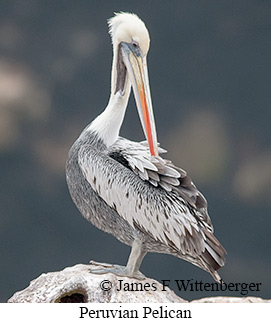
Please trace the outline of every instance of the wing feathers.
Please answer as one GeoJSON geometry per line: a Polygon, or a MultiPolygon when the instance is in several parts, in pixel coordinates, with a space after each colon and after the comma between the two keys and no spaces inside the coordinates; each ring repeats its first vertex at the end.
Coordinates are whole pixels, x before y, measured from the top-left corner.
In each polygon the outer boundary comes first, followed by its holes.
{"type": "MultiPolygon", "coordinates": [[[[207,212],[207,202],[183,170],[173,165],[171,161],[151,156],[145,143],[135,143],[119,137],[117,142],[105,152],[94,150],[89,154],[90,146],[82,147],[79,153],[78,161],[83,174],[92,187],[108,205],[115,209],[130,225],[145,233],[183,255],[197,255],[211,266],[208,270],[216,269],[224,264],[224,249],[213,235],[213,228],[207,212]],[[88,149],[87,153],[83,149],[88,149]]],[[[166,152],[159,147],[159,153],[166,152]]]]}

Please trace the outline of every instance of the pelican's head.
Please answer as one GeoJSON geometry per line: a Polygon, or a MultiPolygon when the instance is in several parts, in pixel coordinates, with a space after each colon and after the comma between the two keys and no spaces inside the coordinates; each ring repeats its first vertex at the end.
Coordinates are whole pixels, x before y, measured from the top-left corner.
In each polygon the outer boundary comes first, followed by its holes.
{"type": "Polygon", "coordinates": [[[113,45],[118,46],[121,42],[125,42],[129,44],[136,44],[141,50],[143,55],[146,55],[149,49],[150,40],[148,31],[144,23],[137,15],[130,13],[118,13],[112,18],[108,20],[109,27],[109,31],[111,35],[113,45]]]}
{"type": "Polygon", "coordinates": [[[150,40],[148,31],[144,23],[137,15],[129,13],[118,13],[108,21],[113,44],[114,56],[112,74],[112,93],[114,94],[119,93],[122,97],[130,91],[130,86],[132,86],[142,126],[146,137],[148,141],[151,154],[154,156],[158,155],[158,148],[156,134],[156,130],[153,113],[149,83],[146,57],[149,49],[150,40]]]}

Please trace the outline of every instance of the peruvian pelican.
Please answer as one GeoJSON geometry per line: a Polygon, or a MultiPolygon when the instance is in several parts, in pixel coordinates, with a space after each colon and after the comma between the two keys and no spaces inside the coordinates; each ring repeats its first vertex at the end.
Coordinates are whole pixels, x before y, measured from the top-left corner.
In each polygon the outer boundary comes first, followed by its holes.
{"type": "Polygon", "coordinates": [[[140,18],[134,14],[126,13],[119,13],[109,20],[109,27],[113,45],[113,60],[111,80],[111,93],[109,102],[104,111],[91,123],[86,127],[70,149],[66,167],[67,182],[72,199],[84,217],[98,228],[113,235],[119,240],[132,248],[126,267],[115,265],[93,266],[92,272],[99,273],[112,272],[118,275],[140,278],[145,277],[139,271],[143,257],[149,252],[170,254],[188,261],[210,273],[218,282],[221,278],[216,271],[225,264],[225,250],[213,234],[213,227],[207,212],[207,202],[188,176],[185,171],[177,167],[170,161],[164,159],[158,155],[165,152],[157,143],[156,130],[153,114],[147,68],[147,56],[150,40],[148,31],[140,18]],[[139,115],[147,142],[134,142],[118,136],[122,124],[130,94],[132,86],[139,115]]]}

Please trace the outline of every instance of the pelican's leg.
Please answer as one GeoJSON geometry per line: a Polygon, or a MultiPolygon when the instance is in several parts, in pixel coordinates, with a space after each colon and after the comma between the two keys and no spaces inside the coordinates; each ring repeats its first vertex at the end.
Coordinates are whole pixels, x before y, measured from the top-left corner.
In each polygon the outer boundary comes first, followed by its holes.
{"type": "Polygon", "coordinates": [[[134,240],[127,264],[126,266],[127,276],[132,277],[140,278],[140,276],[144,276],[143,274],[139,272],[139,269],[144,257],[145,256],[147,252],[146,251],[142,251],[142,244],[140,240],[134,240]]]}
{"type": "Polygon", "coordinates": [[[140,279],[144,279],[145,277],[139,270],[141,264],[143,259],[147,252],[142,250],[141,245],[142,247],[142,242],[138,240],[134,240],[131,251],[126,267],[118,265],[109,264],[103,263],[97,263],[93,261],[89,263],[94,267],[90,269],[90,272],[96,274],[101,274],[112,273],[117,275],[140,279]]]}

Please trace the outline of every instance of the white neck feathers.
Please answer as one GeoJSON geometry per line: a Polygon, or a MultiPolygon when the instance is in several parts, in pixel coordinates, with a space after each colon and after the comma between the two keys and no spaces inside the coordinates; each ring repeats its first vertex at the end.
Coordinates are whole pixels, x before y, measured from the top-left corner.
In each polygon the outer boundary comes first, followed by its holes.
{"type": "Polygon", "coordinates": [[[129,85],[126,89],[124,97],[118,92],[115,94],[111,94],[109,102],[106,108],[89,126],[86,130],[89,131],[95,131],[99,138],[103,140],[104,144],[108,147],[114,144],[118,138],[120,129],[123,121],[126,110],[128,99],[130,94],[131,86],[129,85]]]}

